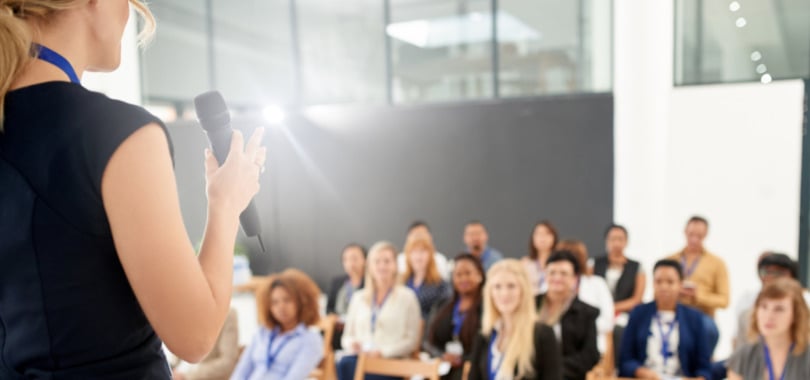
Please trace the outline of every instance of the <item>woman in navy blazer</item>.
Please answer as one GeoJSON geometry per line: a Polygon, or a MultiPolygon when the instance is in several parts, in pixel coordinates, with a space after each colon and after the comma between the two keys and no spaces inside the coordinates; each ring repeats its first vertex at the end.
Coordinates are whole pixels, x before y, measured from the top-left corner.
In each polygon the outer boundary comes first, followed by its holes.
{"type": "Polygon", "coordinates": [[[619,359],[619,377],[632,377],[644,379],[657,379],[663,375],[693,378],[711,379],[710,343],[705,330],[702,314],[695,309],[678,304],[677,299],[682,286],[683,274],[680,264],[672,260],[660,260],[653,269],[655,301],[637,306],[631,313],[628,324],[623,335],[619,359]]]}

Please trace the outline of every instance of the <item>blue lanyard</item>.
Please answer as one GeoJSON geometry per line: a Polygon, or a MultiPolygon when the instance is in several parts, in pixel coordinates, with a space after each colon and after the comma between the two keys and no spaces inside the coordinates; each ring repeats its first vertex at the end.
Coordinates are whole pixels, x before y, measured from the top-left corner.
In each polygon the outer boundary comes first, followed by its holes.
{"type": "Polygon", "coordinates": [[[354,287],[352,284],[350,279],[347,279],[344,286],[345,288],[346,303],[348,304],[350,301],[354,291],[354,287]]]}
{"type": "Polygon", "coordinates": [[[503,361],[504,356],[502,352],[502,354],[500,359],[495,366],[493,362],[494,359],[492,353],[495,344],[497,340],[497,331],[493,330],[491,334],[488,352],[487,368],[489,376],[489,380],[496,380],[496,377],[499,370],[503,361]]]}
{"type": "Polygon", "coordinates": [[[697,266],[700,261],[701,257],[700,256],[696,259],[695,260],[689,268],[686,267],[686,259],[685,255],[682,254],[681,261],[682,267],[684,270],[684,278],[690,278],[697,266]]]}
{"type": "Polygon", "coordinates": [[[544,283],[546,278],[546,274],[545,270],[541,268],[541,265],[538,258],[537,262],[536,260],[536,265],[538,273],[538,289],[542,289],[542,287],[544,283]]]}
{"type": "Polygon", "coordinates": [[[466,317],[467,313],[465,312],[462,313],[460,310],[460,306],[461,300],[459,299],[455,304],[453,310],[452,320],[453,326],[453,338],[457,340],[460,334],[460,331],[466,317]]]}
{"type": "Polygon", "coordinates": [[[674,327],[677,321],[677,316],[673,321],[669,323],[669,330],[665,333],[660,319],[660,315],[656,314],[655,318],[661,337],[662,342],[661,353],[664,361],[663,365],[666,366],[667,361],[670,357],[674,356],[674,352],[671,351],[669,346],[670,342],[669,341],[671,334],[674,330],[674,327]]]}
{"type": "Polygon", "coordinates": [[[80,84],[80,81],[74,69],[66,58],[54,51],[44,46],[35,43],[33,46],[37,53],[36,58],[54,65],[64,72],[70,79],[72,83],[80,84]]]}
{"type": "MultiPolygon", "coordinates": [[[[769,380],[776,380],[775,377],[774,371],[769,349],[763,338],[762,342],[763,346],[765,363],[768,371],[769,380]]],[[[787,361],[786,359],[782,374],[781,372],[780,380],[784,380],[786,375],[787,361]]],[[[795,344],[796,343],[792,343],[789,350],[788,355],[793,351],[795,344]]]]}
{"type": "Polygon", "coordinates": [[[277,347],[275,351],[271,351],[273,343],[279,332],[278,327],[272,331],[269,342],[267,352],[267,365],[268,369],[272,367],[278,355],[283,349],[288,342],[298,335],[298,331],[285,337],[280,342],[277,347]]]}
{"type": "Polygon", "coordinates": [[[376,302],[376,292],[372,294],[373,299],[372,299],[371,322],[371,332],[373,336],[376,328],[376,323],[378,316],[378,314],[384,305],[390,295],[393,288],[388,290],[382,301],[379,305],[376,302]]]}
{"type": "Polygon", "coordinates": [[[411,289],[418,295],[421,288],[421,286],[415,286],[414,283],[413,277],[412,277],[407,280],[406,285],[411,289]]]}

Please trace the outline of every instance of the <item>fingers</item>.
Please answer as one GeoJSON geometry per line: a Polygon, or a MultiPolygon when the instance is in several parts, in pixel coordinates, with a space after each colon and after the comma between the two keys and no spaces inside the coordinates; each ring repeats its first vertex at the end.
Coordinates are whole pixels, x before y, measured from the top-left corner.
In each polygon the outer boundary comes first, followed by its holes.
{"type": "Polygon", "coordinates": [[[219,165],[216,159],[212,153],[210,149],[206,148],[204,153],[205,155],[205,167],[206,177],[210,177],[219,167],[219,165]]]}
{"type": "Polygon", "coordinates": [[[232,134],[231,142],[228,156],[226,159],[226,161],[231,159],[231,157],[235,156],[237,152],[240,153],[243,151],[244,142],[244,138],[240,130],[234,130],[232,134]]]}
{"type": "Polygon", "coordinates": [[[248,158],[255,159],[261,144],[264,132],[264,128],[257,128],[254,132],[249,140],[245,149],[245,153],[248,158]]]}

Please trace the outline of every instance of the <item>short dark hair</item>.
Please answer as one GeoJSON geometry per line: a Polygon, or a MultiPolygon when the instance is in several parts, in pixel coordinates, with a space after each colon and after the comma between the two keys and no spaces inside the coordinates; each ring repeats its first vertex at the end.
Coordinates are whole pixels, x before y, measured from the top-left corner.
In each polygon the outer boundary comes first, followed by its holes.
{"type": "Polygon", "coordinates": [[[624,226],[613,223],[606,228],[606,229],[604,233],[604,238],[607,238],[609,234],[613,229],[617,229],[621,230],[624,234],[626,239],[629,239],[629,235],[627,230],[624,226]]]}
{"type": "Polygon", "coordinates": [[[709,224],[709,223],[706,218],[702,217],[703,216],[693,215],[695,216],[690,217],[687,223],[687,226],[692,223],[703,223],[707,228],[708,230],[709,224]]]}
{"type": "Polygon", "coordinates": [[[416,228],[420,227],[424,227],[429,231],[427,232],[431,232],[429,225],[423,220],[414,220],[409,226],[407,232],[409,233],[416,228]]]}
{"type": "Polygon", "coordinates": [[[344,252],[350,248],[357,248],[361,251],[364,258],[368,257],[367,256],[367,249],[362,245],[361,244],[352,242],[346,245],[341,252],[342,256],[344,252]]]}
{"type": "Polygon", "coordinates": [[[762,269],[767,266],[776,266],[788,270],[790,274],[793,279],[798,279],[799,266],[796,262],[786,255],[782,253],[771,253],[764,256],[760,261],[758,265],[758,269],[762,269]]]}
{"type": "Polygon", "coordinates": [[[579,276],[582,272],[582,268],[581,268],[576,256],[570,251],[566,250],[558,250],[553,252],[549,257],[546,262],[546,266],[555,262],[566,261],[571,263],[573,267],[575,275],[579,276]]]}
{"type": "Polygon", "coordinates": [[[660,268],[665,267],[669,267],[675,269],[678,274],[680,280],[683,280],[684,278],[683,270],[681,264],[677,261],[669,259],[663,259],[655,263],[653,270],[653,274],[660,268]]]}

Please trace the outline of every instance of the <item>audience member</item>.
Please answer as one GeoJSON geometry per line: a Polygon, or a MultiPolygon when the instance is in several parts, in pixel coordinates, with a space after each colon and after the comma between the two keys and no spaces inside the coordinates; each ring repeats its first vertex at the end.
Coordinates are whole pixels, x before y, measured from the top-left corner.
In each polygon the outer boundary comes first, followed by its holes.
{"type": "Polygon", "coordinates": [[[623,338],[619,354],[619,376],[646,379],[660,379],[675,376],[711,380],[711,350],[702,313],[678,302],[683,285],[684,277],[680,264],[673,260],[661,260],[654,265],[653,274],[654,301],[637,306],[631,313],[623,338]]]}
{"type": "Polygon", "coordinates": [[[596,320],[597,334],[597,346],[601,354],[604,353],[607,347],[606,338],[607,334],[613,332],[615,312],[614,311],[612,297],[604,278],[591,274],[587,266],[588,258],[587,248],[583,242],[575,240],[563,240],[558,245],[557,249],[563,251],[567,250],[575,255],[580,267],[584,269],[579,278],[577,296],[583,302],[599,309],[599,315],[596,320]]]}
{"type": "Polygon", "coordinates": [[[488,271],[484,294],[484,307],[481,333],[474,342],[469,379],[474,380],[508,379],[543,380],[549,379],[558,380],[562,378],[562,362],[560,350],[551,328],[536,321],[532,289],[525,270],[520,262],[514,259],[506,259],[494,264],[488,271]]]}
{"type": "Polygon", "coordinates": [[[335,314],[339,317],[336,323],[332,341],[332,345],[333,349],[339,349],[344,325],[343,321],[347,312],[350,301],[352,297],[364,284],[366,256],[366,249],[361,245],[355,243],[351,243],[345,247],[342,253],[342,264],[345,274],[337,277],[333,280],[328,294],[326,312],[329,314],[335,314]]]}
{"type": "Polygon", "coordinates": [[[627,314],[634,308],[641,303],[646,283],[646,276],[638,262],[625,257],[625,251],[628,241],[628,232],[623,226],[612,224],[606,231],[605,236],[606,254],[594,260],[593,270],[594,274],[604,278],[613,297],[615,313],[627,314]]]}
{"type": "Polygon", "coordinates": [[[401,284],[405,285],[415,293],[419,302],[422,318],[426,319],[431,309],[436,305],[448,298],[451,293],[451,288],[441,277],[437,269],[434,259],[434,249],[431,241],[424,239],[414,239],[409,240],[405,248],[406,262],[406,269],[400,280],[401,284]]]}
{"type": "Polygon", "coordinates": [[[229,378],[234,369],[239,358],[238,325],[237,311],[232,308],[226,318],[225,323],[211,352],[199,363],[195,365],[191,365],[189,370],[179,370],[183,366],[175,364],[172,371],[172,380],[224,380],[229,378]]]}
{"type": "Polygon", "coordinates": [[[257,306],[259,321],[262,326],[241,357],[232,375],[230,380],[261,379],[298,380],[306,378],[310,372],[316,368],[324,355],[322,336],[318,333],[307,328],[319,322],[319,313],[318,300],[320,291],[315,283],[303,272],[293,269],[289,269],[276,276],[270,278],[269,285],[260,288],[257,294],[257,306]]]}
{"type": "Polygon", "coordinates": [[[597,346],[597,338],[596,321],[599,314],[599,310],[580,301],[577,296],[576,285],[581,272],[581,266],[575,255],[569,251],[555,251],[546,262],[546,269],[548,280],[548,291],[536,297],[536,302],[539,308],[538,317],[539,321],[552,327],[558,340],[561,344],[564,365],[563,378],[567,380],[584,380],[587,373],[598,363],[600,356],[597,346]]]}
{"type": "Polygon", "coordinates": [[[548,258],[557,245],[558,239],[558,233],[555,227],[548,221],[541,221],[536,224],[529,239],[529,254],[521,259],[526,269],[533,289],[533,293],[536,295],[546,292],[547,288],[545,265],[548,258]]]}
{"type": "Polygon", "coordinates": [[[776,379],[799,380],[810,379],[810,350],[808,350],[808,338],[810,334],[808,326],[809,313],[799,283],[790,278],[780,278],[768,282],[757,297],[749,328],[749,341],[738,348],[728,362],[728,380],[755,379],[776,379]]]}
{"type": "MultiPolygon", "coordinates": [[[[421,317],[419,303],[413,291],[396,283],[397,273],[396,258],[397,250],[390,242],[378,242],[369,251],[367,275],[364,288],[352,298],[346,318],[342,342],[343,349],[352,355],[341,358],[337,370],[339,380],[353,380],[357,361],[357,354],[362,352],[371,357],[398,358],[408,356],[418,348],[422,334],[420,333],[421,317]]],[[[365,379],[395,379],[388,377],[367,375],[365,379]]]]}
{"type": "Polygon", "coordinates": [[[482,263],[485,270],[487,270],[495,263],[503,259],[503,255],[497,250],[488,245],[489,236],[486,227],[479,221],[471,221],[466,224],[464,231],[463,239],[467,249],[467,252],[478,258],[482,263]]]}
{"type": "MultiPolygon", "coordinates": [[[[417,220],[410,225],[408,229],[405,242],[405,246],[407,246],[409,241],[416,239],[427,239],[434,247],[434,258],[438,272],[444,280],[449,280],[450,270],[448,261],[445,255],[435,249],[435,245],[431,231],[427,223],[423,221],[417,220]]],[[[401,273],[405,272],[407,266],[406,261],[405,252],[402,252],[397,255],[397,264],[398,272],[401,273]]]]}
{"type": "Polygon", "coordinates": [[[470,359],[473,342],[481,327],[482,299],[485,275],[481,262],[470,254],[465,253],[456,256],[452,275],[453,287],[453,297],[434,307],[426,339],[423,348],[434,357],[439,357],[452,365],[449,373],[441,378],[445,380],[462,380],[462,362],[470,359]]]}

